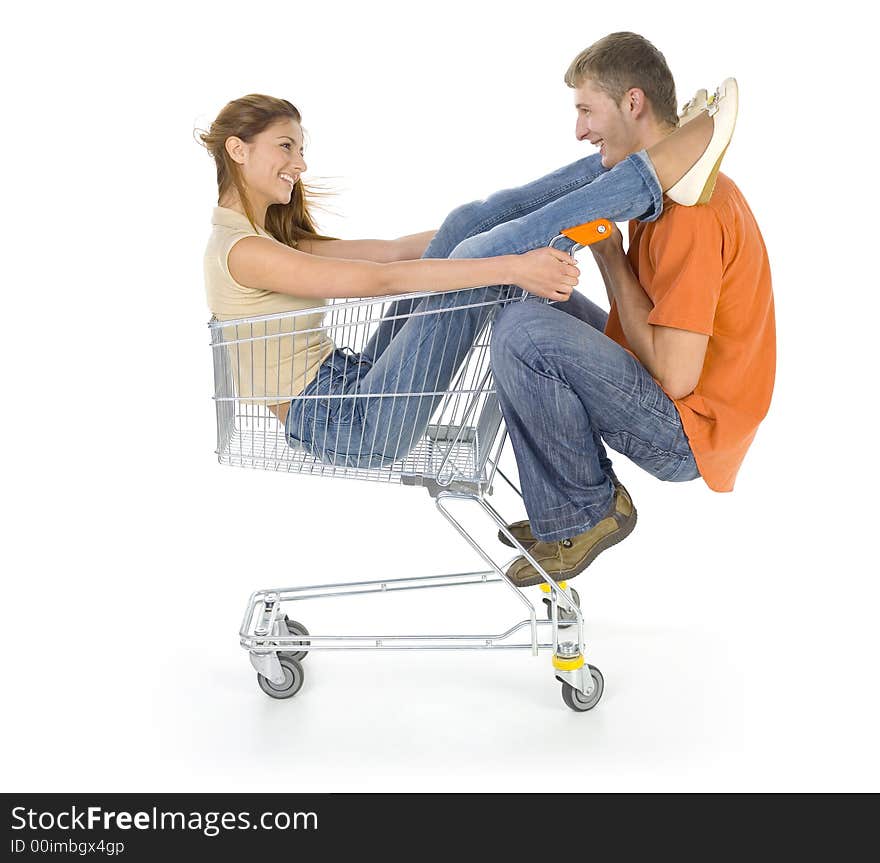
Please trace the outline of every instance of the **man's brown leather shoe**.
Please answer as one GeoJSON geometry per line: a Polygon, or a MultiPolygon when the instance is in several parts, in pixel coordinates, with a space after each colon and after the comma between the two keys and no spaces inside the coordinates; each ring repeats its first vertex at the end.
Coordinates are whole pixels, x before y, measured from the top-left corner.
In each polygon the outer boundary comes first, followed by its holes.
{"type": "MultiPolygon", "coordinates": [[[[523,520],[507,525],[507,528],[526,550],[527,550],[539,540],[531,533],[530,524],[528,520],[523,520]]],[[[609,472],[615,492],[618,488],[623,488],[619,480],[613,470],[609,472]]],[[[509,547],[515,547],[507,538],[502,531],[498,531],[498,540],[509,547]]]]}
{"type": "MultiPolygon", "coordinates": [[[[538,541],[533,535],[530,528],[530,524],[528,520],[522,520],[507,525],[507,528],[520,544],[527,550],[538,541]]],[[[515,547],[500,529],[498,535],[498,539],[504,544],[510,547],[515,547]]]]}
{"type": "MultiPolygon", "coordinates": [[[[550,542],[536,541],[527,549],[531,555],[553,580],[559,581],[571,579],[588,567],[601,552],[625,539],[633,531],[637,518],[637,512],[625,488],[618,484],[608,513],[598,524],[581,534],[566,540],[550,542]]],[[[524,557],[519,557],[508,568],[506,575],[517,587],[526,587],[543,583],[544,579],[524,557]]]]}

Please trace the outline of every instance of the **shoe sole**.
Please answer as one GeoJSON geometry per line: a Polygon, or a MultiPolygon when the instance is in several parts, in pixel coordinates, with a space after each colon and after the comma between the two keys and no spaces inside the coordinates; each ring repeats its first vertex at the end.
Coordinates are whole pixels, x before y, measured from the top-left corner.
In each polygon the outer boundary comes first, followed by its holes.
{"type": "MultiPolygon", "coordinates": [[[[637,521],[637,511],[634,507],[632,518],[623,524],[620,529],[600,540],[587,555],[583,564],[579,567],[572,570],[556,573],[550,577],[556,582],[569,580],[575,577],[589,567],[599,554],[619,543],[629,536],[633,531],[637,521]]],[[[527,587],[545,583],[544,579],[539,576],[524,582],[511,582],[518,587],[527,587]]]]}
{"type": "Polygon", "coordinates": [[[710,201],[716,184],[718,174],[720,170],[720,166],[729,145],[723,150],[715,164],[697,201],[697,205],[704,205],[710,201]]]}

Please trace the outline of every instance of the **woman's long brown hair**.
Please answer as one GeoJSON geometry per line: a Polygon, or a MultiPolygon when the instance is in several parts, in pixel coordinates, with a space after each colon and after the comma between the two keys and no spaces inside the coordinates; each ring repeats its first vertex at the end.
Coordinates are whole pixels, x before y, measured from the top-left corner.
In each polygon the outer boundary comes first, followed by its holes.
{"type": "MultiPolygon", "coordinates": [[[[251,94],[229,102],[220,112],[207,132],[201,131],[198,136],[216,163],[219,203],[233,186],[252,226],[256,229],[252,209],[240,168],[226,150],[225,141],[234,135],[247,143],[272,124],[282,119],[291,119],[301,125],[300,111],[289,101],[259,94],[251,94]]],[[[318,232],[310,212],[311,199],[317,194],[300,181],[295,184],[289,204],[273,204],[268,207],[265,224],[266,231],[279,241],[294,248],[301,238],[324,240],[333,239],[318,232]]]]}

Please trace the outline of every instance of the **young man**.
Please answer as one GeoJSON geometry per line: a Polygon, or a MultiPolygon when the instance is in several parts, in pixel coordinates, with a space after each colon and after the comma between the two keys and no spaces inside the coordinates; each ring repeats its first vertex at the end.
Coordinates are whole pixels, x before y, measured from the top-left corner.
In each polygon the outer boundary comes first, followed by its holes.
{"type": "MultiPolygon", "coordinates": [[[[503,308],[495,321],[491,352],[495,382],[518,464],[529,520],[508,527],[551,578],[568,580],[585,569],[599,553],[626,538],[636,523],[636,508],[615,476],[603,442],[663,481],[687,481],[701,476],[713,491],[732,491],[737,471],[771,400],[775,369],[774,307],[768,259],[757,224],[741,192],[721,173],[706,204],[684,208],[664,197],[662,214],[631,222],[629,251],[624,253],[620,232],[590,247],[605,283],[611,307],[608,315],[576,292],[568,302],[552,306],[528,301],[503,308]]],[[[582,52],[571,64],[564,80],[574,91],[577,112],[576,137],[598,146],[605,170],[664,139],[678,127],[674,82],[663,55],[644,38],[631,33],[612,33],[582,52]]],[[[543,582],[542,576],[521,556],[510,566],[507,575],[519,587],[543,582]]],[[[687,122],[703,108],[704,90],[688,106],[681,122],[687,122]]]]}

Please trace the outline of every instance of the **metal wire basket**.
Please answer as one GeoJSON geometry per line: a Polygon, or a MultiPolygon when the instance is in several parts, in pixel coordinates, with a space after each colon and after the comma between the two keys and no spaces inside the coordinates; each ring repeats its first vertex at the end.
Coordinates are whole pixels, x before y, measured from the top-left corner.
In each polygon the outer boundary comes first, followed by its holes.
{"type": "MultiPolygon", "coordinates": [[[[409,294],[404,296],[336,301],[322,307],[281,314],[222,321],[213,318],[209,324],[213,355],[218,459],[223,464],[277,471],[421,485],[435,482],[444,487],[455,481],[485,487],[491,480],[486,467],[503,442],[502,416],[492,379],[489,357],[491,322],[500,305],[497,298],[466,306],[485,305],[486,322],[447,390],[407,389],[353,397],[362,401],[366,410],[380,410],[382,401],[436,401],[430,421],[399,459],[385,465],[335,463],[289,442],[275,406],[309,399],[327,401],[346,398],[326,391],[309,395],[278,391],[278,379],[295,380],[293,375],[281,373],[277,358],[297,355],[296,343],[321,334],[353,358],[363,351],[382,322],[396,321],[401,325],[418,314],[418,302],[429,294],[409,294]]],[[[338,441],[335,452],[350,442],[338,441]]]]}

